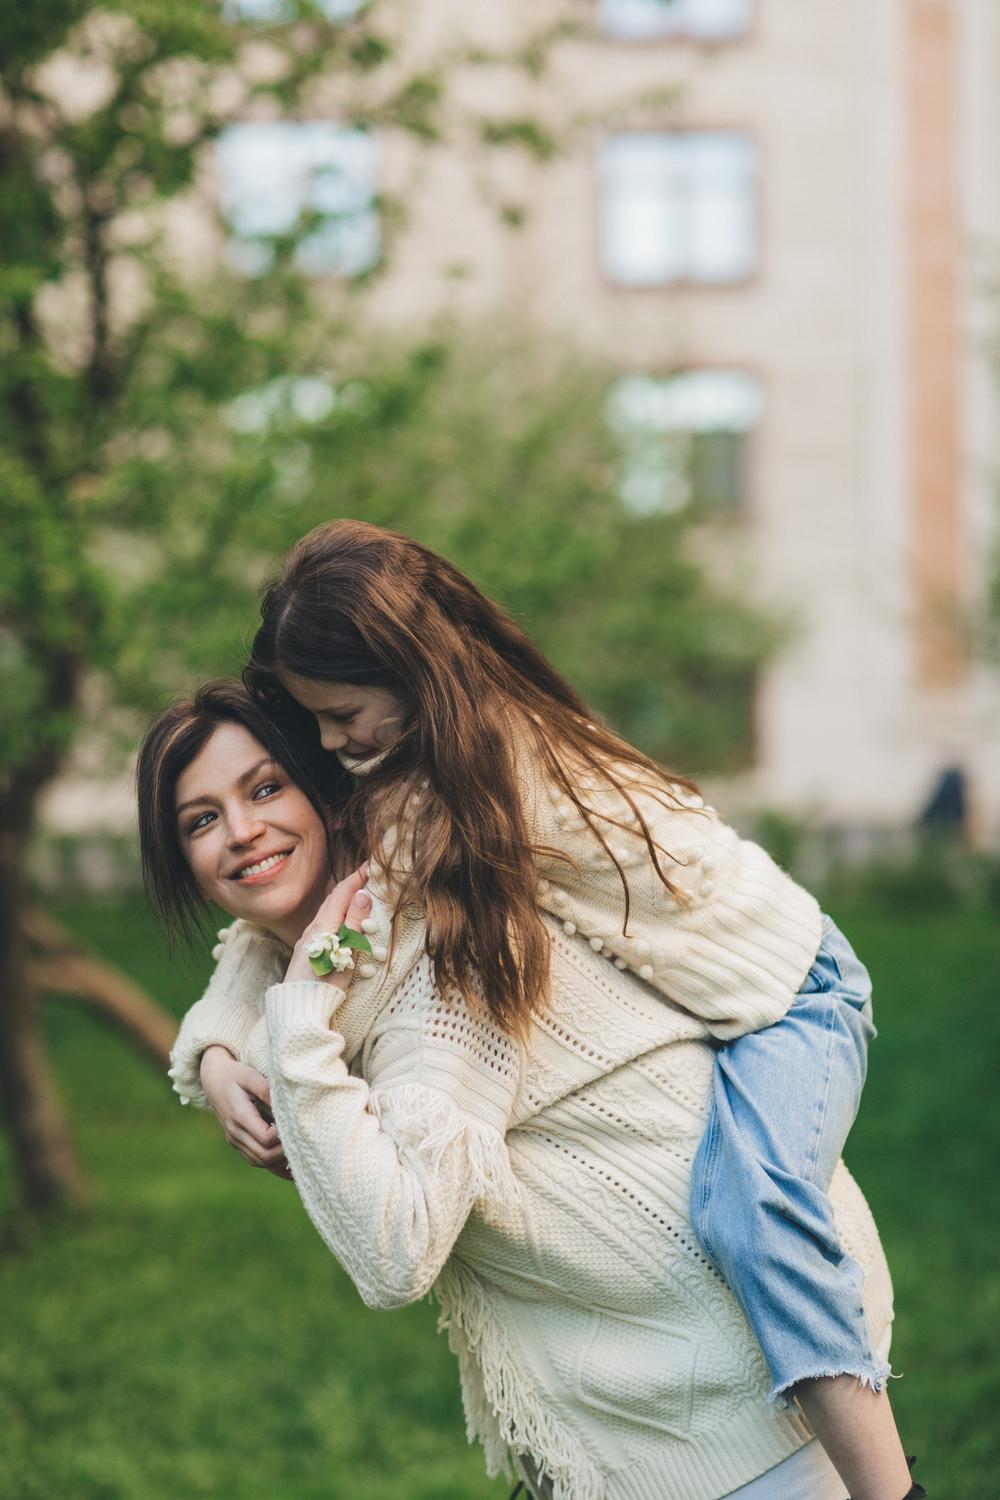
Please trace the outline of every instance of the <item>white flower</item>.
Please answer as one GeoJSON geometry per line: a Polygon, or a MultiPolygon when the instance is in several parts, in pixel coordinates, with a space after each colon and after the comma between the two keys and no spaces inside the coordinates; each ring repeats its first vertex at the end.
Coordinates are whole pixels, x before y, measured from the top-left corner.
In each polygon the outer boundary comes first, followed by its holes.
{"type": "Polygon", "coordinates": [[[307,957],[312,958],[318,958],[331,949],[332,943],[329,935],[321,935],[311,939],[307,946],[306,951],[307,957]]]}
{"type": "Polygon", "coordinates": [[[353,963],[353,953],[350,948],[338,946],[330,951],[330,958],[335,970],[341,972],[351,967],[353,963]]]}

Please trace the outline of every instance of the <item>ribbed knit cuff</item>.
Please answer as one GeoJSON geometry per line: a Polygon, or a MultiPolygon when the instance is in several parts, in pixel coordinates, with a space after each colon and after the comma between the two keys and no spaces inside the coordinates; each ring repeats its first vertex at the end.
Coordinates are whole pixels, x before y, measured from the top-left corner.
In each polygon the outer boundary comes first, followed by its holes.
{"type": "Polygon", "coordinates": [[[245,1046],[260,1015],[237,997],[225,997],[209,994],[191,1008],[185,1017],[170,1055],[171,1064],[168,1074],[181,1103],[203,1109],[211,1108],[200,1081],[200,1066],[203,1053],[211,1045],[223,1045],[236,1058],[242,1060],[245,1046]]]}
{"type": "Polygon", "coordinates": [[[327,1027],[331,1018],[346,998],[346,992],[338,985],[317,980],[313,981],[303,980],[272,985],[266,992],[265,1005],[269,1033],[273,1037],[278,1029],[300,1020],[327,1027]]]}

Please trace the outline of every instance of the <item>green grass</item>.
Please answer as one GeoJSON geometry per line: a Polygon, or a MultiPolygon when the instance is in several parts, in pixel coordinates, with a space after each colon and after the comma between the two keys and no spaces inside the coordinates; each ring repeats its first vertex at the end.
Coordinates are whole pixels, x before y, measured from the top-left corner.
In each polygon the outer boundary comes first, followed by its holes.
{"type": "MultiPolygon", "coordinates": [[[[149,1500],[201,1496],[280,1500],[485,1500],[507,1494],[506,1485],[485,1481],[479,1452],[464,1443],[456,1371],[428,1304],[389,1314],[367,1311],[312,1229],[290,1184],[249,1169],[224,1143],[212,1118],[180,1109],[161,1077],[81,1007],[52,1003],[45,1021],[78,1146],[96,1190],[95,1209],[39,1230],[18,1215],[8,1160],[0,1156],[0,1209],[8,1225],[0,1245],[0,1495],[17,1500],[149,1500]]],[[[1000,1320],[995,1172],[1000,1118],[992,1087],[998,1036],[996,993],[1000,938],[989,914],[954,912],[907,917],[834,910],[874,972],[880,1037],[874,1047],[866,1099],[847,1156],[876,1213],[898,1291],[893,1398],[906,1444],[921,1456],[920,1478],[940,1500],[976,1500],[996,1489],[1000,1381],[992,1346],[1000,1320]]],[[[204,974],[170,970],[140,906],[76,905],[64,917],[179,1014],[204,974]]]]}

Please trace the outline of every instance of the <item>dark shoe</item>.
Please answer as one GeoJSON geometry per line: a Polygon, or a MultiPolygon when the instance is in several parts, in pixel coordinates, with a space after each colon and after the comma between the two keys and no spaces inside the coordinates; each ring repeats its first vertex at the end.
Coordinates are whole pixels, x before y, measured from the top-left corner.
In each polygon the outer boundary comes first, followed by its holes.
{"type": "MultiPolygon", "coordinates": [[[[927,1492],[921,1485],[914,1483],[902,1500],[926,1500],[927,1492]]],[[[914,1456],[907,1457],[908,1466],[912,1470],[916,1460],[914,1456]]]]}

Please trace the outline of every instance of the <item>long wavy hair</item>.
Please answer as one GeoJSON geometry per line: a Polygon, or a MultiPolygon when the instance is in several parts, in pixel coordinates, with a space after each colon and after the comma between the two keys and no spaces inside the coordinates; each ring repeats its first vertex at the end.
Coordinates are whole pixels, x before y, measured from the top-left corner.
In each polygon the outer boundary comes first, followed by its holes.
{"type": "Polygon", "coordinates": [[[604,832],[616,821],[587,807],[581,799],[581,778],[613,786],[628,802],[662,883],[676,893],[658,861],[659,850],[635,801],[636,777],[668,807],[678,806],[673,789],[696,790],[693,782],[667,771],[606,728],[509,616],[448,561],[403,535],[350,519],[323,524],[296,544],[262,598],[260,623],[244,678],[250,691],[273,708],[288,702],[281,675],[388,688],[404,705],[403,728],[378,764],[359,779],[354,793],[338,809],[338,831],[352,849],[378,860],[395,886],[397,907],[417,905],[426,912],[429,951],[439,988],[458,991],[471,1007],[482,996],[499,1025],[519,1032],[547,995],[549,940],[536,904],[538,854],[567,858],[559,850],[532,846],[518,782],[517,756],[534,755],[551,782],[575,805],[618,870],[624,890],[624,931],[628,920],[628,883],[604,832]]]}

